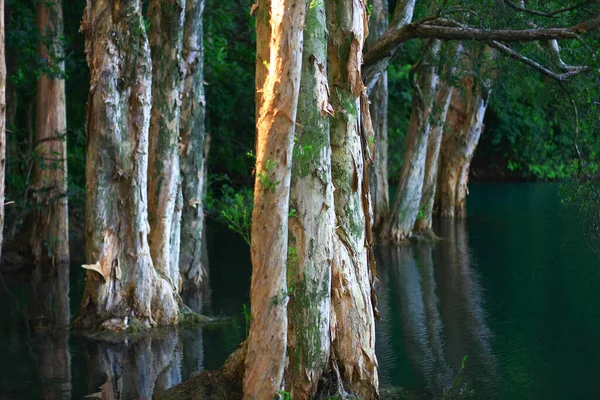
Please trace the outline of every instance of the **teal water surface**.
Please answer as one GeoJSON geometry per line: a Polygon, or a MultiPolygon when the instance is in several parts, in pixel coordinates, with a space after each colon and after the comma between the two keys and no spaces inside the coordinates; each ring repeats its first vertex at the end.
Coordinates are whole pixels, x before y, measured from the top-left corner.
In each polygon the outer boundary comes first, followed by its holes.
{"type": "MultiPolygon", "coordinates": [[[[530,184],[470,184],[467,220],[458,223],[436,222],[435,229],[442,240],[435,244],[377,248],[378,293],[381,315],[376,334],[381,386],[402,386],[427,398],[441,398],[455,380],[466,355],[459,386],[472,391],[477,399],[600,399],[600,261],[585,243],[576,213],[561,206],[557,184],[530,184]]],[[[246,333],[242,308],[248,301],[250,278],[249,249],[244,242],[223,228],[210,223],[208,240],[210,283],[206,296],[187,299],[195,308],[209,314],[235,317],[236,323],[201,329],[163,330],[149,337],[125,341],[103,342],[68,333],[66,325],[77,309],[83,286],[83,273],[77,264],[57,276],[29,273],[3,273],[0,290],[0,399],[80,399],[89,394],[103,392],[107,398],[124,399],[149,398],[188,378],[193,371],[218,368],[246,333]]]]}

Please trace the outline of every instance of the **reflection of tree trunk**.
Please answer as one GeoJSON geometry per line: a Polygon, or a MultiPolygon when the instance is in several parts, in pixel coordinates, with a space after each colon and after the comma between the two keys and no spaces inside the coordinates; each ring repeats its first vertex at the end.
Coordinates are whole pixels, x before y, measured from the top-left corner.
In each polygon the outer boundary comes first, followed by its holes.
{"type": "Polygon", "coordinates": [[[176,295],[168,277],[157,272],[153,265],[147,240],[148,229],[147,210],[148,135],[151,99],[150,95],[151,79],[150,51],[141,10],[140,0],[129,0],[118,2],[102,0],[88,0],[82,26],[86,39],[87,57],[93,84],[90,89],[87,113],[87,131],[88,143],[86,169],[86,266],[89,270],[79,316],[75,324],[84,328],[100,327],[106,329],[119,330],[126,329],[135,321],[147,327],[157,324],[171,324],[177,322],[179,314],[176,295]]]}
{"type": "Polygon", "coordinates": [[[90,377],[88,390],[96,396],[106,400],[117,400],[150,399],[161,394],[169,388],[181,382],[181,347],[177,331],[172,328],[161,333],[143,337],[124,343],[92,342],[88,344],[88,353],[90,377]]]}
{"type": "Polygon", "coordinates": [[[36,263],[48,264],[69,263],[67,192],[66,105],[64,76],[52,76],[64,73],[63,49],[62,42],[63,28],[62,1],[58,0],[50,3],[40,2],[37,7],[37,24],[42,38],[38,46],[38,51],[41,58],[47,61],[47,68],[52,69],[41,75],[37,82],[36,93],[36,116],[35,137],[32,156],[34,164],[32,190],[34,210],[29,223],[31,228],[29,241],[32,255],[36,263]]]}
{"type": "Polygon", "coordinates": [[[6,86],[6,70],[5,49],[4,14],[4,0],[0,0],[0,250],[3,243],[4,213],[4,203],[5,197],[4,190],[5,174],[6,166],[5,162],[6,140],[5,128],[6,126],[5,116],[6,108],[5,94],[6,86]]]}
{"type": "MultiPolygon", "coordinates": [[[[370,112],[375,135],[375,146],[372,163],[369,170],[370,185],[374,217],[373,228],[376,232],[386,218],[389,211],[389,194],[387,164],[388,138],[388,122],[387,118],[388,108],[388,82],[387,71],[383,71],[379,77],[369,96],[370,102],[370,112]]],[[[388,25],[388,0],[375,0],[371,3],[373,7],[369,23],[369,34],[365,43],[365,51],[369,48],[386,29],[388,25]]]]}

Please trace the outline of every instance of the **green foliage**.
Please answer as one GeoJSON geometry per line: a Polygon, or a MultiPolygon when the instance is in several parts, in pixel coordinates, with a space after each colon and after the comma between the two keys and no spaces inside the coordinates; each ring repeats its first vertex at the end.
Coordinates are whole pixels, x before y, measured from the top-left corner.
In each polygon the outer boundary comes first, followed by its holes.
{"type": "Polygon", "coordinates": [[[250,245],[251,241],[250,237],[253,202],[253,196],[252,191],[248,188],[244,188],[238,191],[226,183],[221,186],[221,197],[217,200],[212,196],[213,191],[210,190],[205,201],[207,212],[219,215],[219,220],[223,222],[233,231],[237,233],[250,245]]]}
{"type": "Polygon", "coordinates": [[[473,398],[475,394],[474,390],[468,388],[467,382],[464,382],[462,375],[465,369],[465,365],[468,358],[466,354],[462,360],[461,367],[457,373],[454,380],[450,386],[444,390],[444,394],[441,400],[458,399],[468,399],[473,398]]]}

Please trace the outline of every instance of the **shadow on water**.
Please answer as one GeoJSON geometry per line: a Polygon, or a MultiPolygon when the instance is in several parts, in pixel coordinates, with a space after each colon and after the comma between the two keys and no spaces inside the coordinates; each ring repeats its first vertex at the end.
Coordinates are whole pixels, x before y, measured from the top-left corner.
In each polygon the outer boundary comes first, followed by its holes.
{"type": "Polygon", "coordinates": [[[460,376],[466,378],[468,388],[475,388],[476,393],[481,388],[492,394],[495,383],[495,360],[490,347],[491,334],[486,324],[481,290],[477,275],[473,270],[465,224],[442,221],[437,228],[438,234],[445,239],[435,244],[421,243],[415,245],[380,247],[377,252],[379,287],[378,295],[383,319],[377,325],[377,347],[383,384],[408,386],[417,391],[425,390],[426,397],[441,398],[453,384],[460,369],[464,355],[469,356],[465,369],[460,376]],[[477,380],[472,379],[470,372],[477,369],[477,380]]]}

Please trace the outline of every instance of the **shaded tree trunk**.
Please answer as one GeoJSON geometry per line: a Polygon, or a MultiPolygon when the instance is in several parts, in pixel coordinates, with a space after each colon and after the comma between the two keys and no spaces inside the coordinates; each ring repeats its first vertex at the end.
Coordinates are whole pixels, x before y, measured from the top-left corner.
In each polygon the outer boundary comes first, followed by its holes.
{"type": "Polygon", "coordinates": [[[179,239],[182,204],[177,204],[181,189],[179,154],[179,146],[181,95],[183,87],[184,69],[182,54],[185,0],[151,0],[149,10],[151,23],[150,34],[150,43],[152,59],[152,113],[150,122],[149,143],[148,208],[150,231],[148,239],[155,268],[160,275],[168,279],[175,288],[179,288],[181,281],[179,271],[179,239]]]}
{"type": "Polygon", "coordinates": [[[333,110],[329,102],[329,91],[327,79],[327,32],[325,6],[322,1],[308,8],[304,32],[304,50],[297,116],[296,140],[294,149],[290,201],[288,265],[288,282],[290,298],[288,306],[288,361],[285,373],[286,388],[294,399],[310,399],[316,392],[320,378],[328,363],[330,354],[331,264],[334,253],[334,242],[335,221],[331,167],[331,148],[329,136],[329,115],[333,110]]]}
{"type": "MultiPolygon", "coordinates": [[[[305,19],[306,1],[286,0],[271,0],[271,31],[269,71],[264,87],[263,98],[257,124],[256,170],[251,236],[251,253],[253,269],[250,298],[252,318],[248,340],[248,350],[245,360],[244,397],[250,399],[262,399],[273,398],[282,385],[286,358],[287,334],[287,314],[288,292],[286,273],[288,238],[288,221],[292,152],[299,91],[302,59],[302,32],[305,19]]],[[[257,30],[257,43],[263,39],[257,30]]]]}
{"type": "Polygon", "coordinates": [[[177,322],[179,313],[176,295],[168,277],[154,269],[147,238],[148,233],[147,208],[148,136],[151,106],[151,79],[150,50],[140,9],[140,0],[88,1],[82,25],[86,38],[86,54],[91,76],[91,84],[87,108],[87,133],[88,141],[86,171],[86,266],[88,270],[85,289],[79,315],[74,324],[79,327],[124,330],[134,324],[146,327],[177,322]]]}
{"type": "Polygon", "coordinates": [[[370,118],[360,70],[367,22],[365,5],[361,2],[326,2],[328,36],[328,73],[335,116],[331,121],[332,173],[336,219],[335,252],[332,267],[332,312],[331,317],[332,351],[332,368],[339,373],[339,382],[343,383],[344,389],[364,398],[373,399],[378,397],[378,375],[375,351],[375,299],[372,285],[375,278],[374,256],[372,250],[371,223],[372,213],[369,202],[368,175],[365,160],[366,143],[370,140],[365,133],[370,126],[370,118]]]}
{"type": "Polygon", "coordinates": [[[4,209],[5,193],[5,178],[6,164],[5,160],[6,144],[6,135],[5,131],[6,125],[6,83],[7,79],[6,68],[5,43],[4,18],[4,0],[0,0],[0,255],[3,242],[4,218],[5,213],[4,209]]]}
{"type": "Polygon", "coordinates": [[[381,236],[383,241],[398,244],[410,238],[420,210],[420,203],[422,194],[429,137],[431,129],[432,112],[439,79],[437,68],[431,64],[439,54],[441,42],[436,40],[428,51],[428,55],[419,78],[420,92],[414,91],[412,112],[407,135],[405,155],[398,187],[389,220],[385,224],[381,236]]]}
{"type": "Polygon", "coordinates": [[[69,263],[68,207],[67,202],[67,159],[66,132],[67,128],[64,71],[62,36],[63,32],[63,22],[62,1],[58,0],[50,3],[40,2],[37,7],[37,24],[42,38],[38,46],[39,57],[47,62],[47,70],[38,79],[36,89],[36,117],[35,136],[33,148],[33,167],[32,200],[34,210],[29,220],[30,232],[30,250],[35,262],[39,264],[69,263]]]}
{"type": "Polygon", "coordinates": [[[205,141],[205,114],[206,102],[203,82],[204,76],[204,59],[203,26],[202,20],[205,0],[186,0],[186,6],[183,45],[183,59],[185,63],[185,76],[181,109],[180,136],[181,145],[180,162],[182,185],[182,193],[181,250],[179,266],[183,281],[183,286],[192,290],[196,290],[207,280],[207,266],[202,263],[202,247],[204,223],[204,217],[203,198],[205,191],[206,162],[208,150],[208,141],[205,141]]]}
{"type": "MultiPolygon", "coordinates": [[[[369,168],[371,196],[374,214],[373,229],[377,232],[389,214],[389,191],[387,166],[388,160],[387,156],[388,148],[388,81],[387,70],[382,72],[369,96],[371,102],[370,111],[375,137],[375,147],[372,163],[369,168]]],[[[378,37],[385,32],[388,25],[388,0],[373,0],[373,8],[369,23],[369,33],[365,45],[366,50],[373,45],[378,37]]]]}

